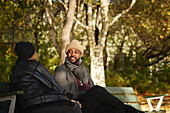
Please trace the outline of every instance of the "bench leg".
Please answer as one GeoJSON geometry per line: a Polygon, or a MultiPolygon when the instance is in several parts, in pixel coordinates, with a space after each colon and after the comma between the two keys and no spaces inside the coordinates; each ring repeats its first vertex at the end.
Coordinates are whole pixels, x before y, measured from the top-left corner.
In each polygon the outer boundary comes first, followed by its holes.
{"type": "Polygon", "coordinates": [[[154,110],[150,101],[150,99],[147,99],[148,104],[151,112],[152,111],[154,110]]]}
{"type": "Polygon", "coordinates": [[[14,113],[15,105],[16,99],[16,95],[12,95],[12,97],[9,109],[9,113],[14,113]]]}
{"type": "Polygon", "coordinates": [[[0,101],[5,101],[10,100],[11,101],[10,104],[8,113],[14,113],[15,105],[16,99],[16,95],[11,95],[13,96],[9,96],[0,98],[0,101]]]}
{"type": "Polygon", "coordinates": [[[147,100],[150,110],[151,111],[156,110],[154,111],[159,111],[162,103],[163,99],[164,96],[159,97],[147,98],[147,100]],[[159,99],[159,101],[156,107],[156,109],[154,109],[150,101],[151,100],[153,99],[159,99]]]}
{"type": "Polygon", "coordinates": [[[160,99],[155,110],[158,111],[159,111],[163,100],[163,96],[161,97],[160,98],[160,99]]]}

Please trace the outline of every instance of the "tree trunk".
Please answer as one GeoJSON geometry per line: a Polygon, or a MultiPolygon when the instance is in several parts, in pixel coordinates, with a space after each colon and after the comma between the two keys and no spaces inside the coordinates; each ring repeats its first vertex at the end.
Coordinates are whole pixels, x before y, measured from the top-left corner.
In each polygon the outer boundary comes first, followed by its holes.
{"type": "MultiPolygon", "coordinates": [[[[53,18],[52,20],[52,15],[51,10],[53,10],[53,8],[51,7],[44,7],[45,9],[45,16],[47,17],[48,21],[49,25],[50,23],[51,28],[49,30],[50,36],[51,34],[51,39],[55,48],[59,55],[60,55],[61,51],[61,47],[58,41],[56,40],[57,34],[55,31],[55,26],[53,18]]],[[[48,0],[48,2],[50,5],[50,6],[54,5],[52,3],[52,0],[48,0]]]]}
{"type": "Polygon", "coordinates": [[[96,85],[106,86],[105,84],[104,67],[103,50],[105,46],[105,42],[108,29],[108,19],[107,15],[108,9],[108,1],[101,1],[101,9],[102,23],[102,27],[99,32],[99,36],[95,41],[95,36],[94,30],[95,28],[93,23],[92,6],[91,4],[88,4],[88,8],[87,12],[88,18],[88,28],[87,32],[89,41],[90,51],[91,67],[91,76],[93,80],[96,85]]]}
{"type": "Polygon", "coordinates": [[[70,0],[69,2],[69,6],[67,14],[66,22],[63,28],[62,33],[62,37],[61,35],[62,39],[62,45],[61,52],[61,56],[59,64],[60,65],[64,63],[66,55],[65,52],[66,46],[70,41],[70,32],[72,28],[74,15],[75,11],[76,4],[76,0],[70,0]]]}
{"type": "Polygon", "coordinates": [[[96,47],[92,49],[93,48],[89,48],[92,50],[90,50],[91,66],[91,75],[93,80],[96,85],[99,85],[104,87],[105,85],[106,87],[105,83],[104,68],[103,53],[103,47],[98,46],[94,46],[96,47]]]}
{"type": "Polygon", "coordinates": [[[55,30],[51,28],[49,31],[50,35],[51,35],[51,39],[56,50],[59,55],[61,56],[61,53],[60,55],[61,51],[61,47],[58,41],[56,41],[57,34],[56,34],[55,30]]]}
{"type": "Polygon", "coordinates": [[[84,28],[87,30],[88,39],[89,43],[90,51],[91,69],[91,76],[95,84],[98,85],[105,86],[104,66],[103,52],[104,46],[105,48],[105,43],[108,30],[109,26],[113,26],[113,25],[122,15],[127,13],[132,7],[135,4],[136,0],[132,0],[130,7],[125,10],[124,10],[119,14],[115,17],[108,23],[108,10],[109,0],[101,0],[99,5],[100,7],[98,11],[100,11],[96,17],[96,20],[95,19],[93,16],[93,12],[92,7],[93,7],[91,2],[87,2],[87,27],[84,27],[79,21],[75,21],[78,23],[84,28]],[[96,35],[94,31],[98,31],[98,34],[96,35]],[[97,24],[95,24],[95,22],[99,23],[97,24]]]}
{"type": "MultiPolygon", "coordinates": [[[[65,60],[66,55],[65,53],[65,49],[66,45],[70,42],[70,32],[72,28],[74,16],[76,4],[76,0],[73,0],[69,1],[69,8],[67,9],[66,5],[62,2],[66,9],[67,13],[66,22],[62,30],[61,41],[62,39],[62,43],[61,47],[59,43],[56,39],[57,33],[56,35],[55,28],[55,24],[53,24],[57,21],[54,18],[54,13],[51,12],[55,12],[54,11],[53,7],[45,7],[48,6],[47,3],[44,7],[46,11],[46,16],[50,25],[51,25],[50,33],[52,41],[57,51],[61,57],[60,60],[59,65],[63,64],[65,60]]],[[[52,0],[48,0],[49,5],[50,6],[54,5],[52,4],[52,0]]],[[[40,4],[40,1],[39,2],[40,4]]]]}

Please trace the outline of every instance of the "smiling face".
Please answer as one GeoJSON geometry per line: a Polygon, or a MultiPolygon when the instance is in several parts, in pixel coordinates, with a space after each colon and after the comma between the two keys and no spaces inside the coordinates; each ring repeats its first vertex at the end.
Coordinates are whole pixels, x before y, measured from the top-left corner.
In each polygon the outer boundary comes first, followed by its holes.
{"type": "Polygon", "coordinates": [[[68,60],[72,63],[75,64],[78,62],[82,55],[80,51],[78,49],[72,48],[68,50],[67,55],[68,60]]]}

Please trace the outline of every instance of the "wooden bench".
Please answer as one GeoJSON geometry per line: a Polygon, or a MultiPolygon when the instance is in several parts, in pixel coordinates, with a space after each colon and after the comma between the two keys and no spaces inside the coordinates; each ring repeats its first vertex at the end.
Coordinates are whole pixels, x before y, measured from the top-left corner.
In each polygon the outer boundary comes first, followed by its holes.
{"type": "Polygon", "coordinates": [[[15,106],[16,96],[18,94],[24,94],[24,92],[22,91],[17,91],[11,92],[10,89],[10,83],[4,82],[0,82],[0,113],[14,113],[15,106]]]}
{"type": "MultiPolygon", "coordinates": [[[[139,110],[141,110],[141,108],[139,102],[135,93],[132,87],[105,87],[106,90],[113,95],[126,104],[130,105],[139,110]]],[[[155,111],[149,110],[151,111],[147,111],[147,113],[166,113],[166,111],[155,111]]],[[[153,96],[155,97],[159,96],[158,94],[157,96],[153,96]]],[[[147,98],[149,98],[148,96],[147,98]]]]}

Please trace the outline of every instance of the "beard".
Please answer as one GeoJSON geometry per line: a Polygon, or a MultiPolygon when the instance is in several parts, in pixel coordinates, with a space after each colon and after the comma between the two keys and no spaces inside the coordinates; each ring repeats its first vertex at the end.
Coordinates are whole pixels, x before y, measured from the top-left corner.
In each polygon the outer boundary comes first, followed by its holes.
{"type": "Polygon", "coordinates": [[[78,60],[76,57],[72,56],[68,58],[69,57],[67,57],[69,61],[73,64],[77,64],[79,62],[80,58],[78,60]],[[72,62],[71,59],[73,57],[74,57],[76,61],[72,62]]]}

